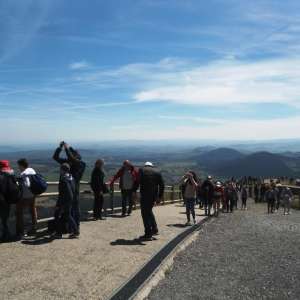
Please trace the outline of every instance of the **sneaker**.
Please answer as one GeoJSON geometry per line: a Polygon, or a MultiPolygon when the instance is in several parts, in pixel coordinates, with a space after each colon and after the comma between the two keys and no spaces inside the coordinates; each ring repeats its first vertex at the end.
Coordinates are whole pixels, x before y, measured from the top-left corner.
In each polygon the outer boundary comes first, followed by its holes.
{"type": "Polygon", "coordinates": [[[158,236],[159,234],[158,230],[157,230],[153,232],[153,236],[158,236]]]}
{"type": "Polygon", "coordinates": [[[37,231],[36,228],[31,228],[27,233],[28,237],[29,236],[35,235],[37,231]]]}
{"type": "Polygon", "coordinates": [[[16,234],[16,241],[20,241],[24,239],[25,235],[23,234],[16,234]]]}
{"type": "Polygon", "coordinates": [[[185,223],[185,226],[191,226],[192,225],[190,221],[189,221],[185,223]]]}
{"type": "Polygon", "coordinates": [[[193,218],[193,223],[196,224],[196,220],[194,219],[193,218]]]}
{"type": "Polygon", "coordinates": [[[141,236],[139,239],[146,241],[152,241],[152,239],[153,241],[152,236],[148,235],[144,234],[146,235],[141,236]]]}
{"type": "Polygon", "coordinates": [[[62,239],[62,234],[56,233],[51,236],[55,239],[62,239]]]}
{"type": "Polygon", "coordinates": [[[69,239],[78,239],[79,238],[79,234],[77,233],[73,233],[69,235],[69,239]]]}

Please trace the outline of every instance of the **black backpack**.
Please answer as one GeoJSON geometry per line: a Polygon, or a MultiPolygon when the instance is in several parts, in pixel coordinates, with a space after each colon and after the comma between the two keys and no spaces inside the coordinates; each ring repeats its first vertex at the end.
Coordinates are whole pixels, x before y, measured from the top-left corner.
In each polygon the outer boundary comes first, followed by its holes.
{"type": "Polygon", "coordinates": [[[17,201],[20,201],[22,197],[22,191],[21,186],[18,181],[16,177],[13,175],[5,175],[6,177],[6,191],[5,195],[6,201],[10,204],[15,204],[19,202],[17,201]]]}
{"type": "Polygon", "coordinates": [[[46,181],[43,176],[39,174],[34,174],[36,175],[29,175],[30,181],[30,191],[35,195],[39,195],[45,192],[46,192],[48,185],[46,181]]]}

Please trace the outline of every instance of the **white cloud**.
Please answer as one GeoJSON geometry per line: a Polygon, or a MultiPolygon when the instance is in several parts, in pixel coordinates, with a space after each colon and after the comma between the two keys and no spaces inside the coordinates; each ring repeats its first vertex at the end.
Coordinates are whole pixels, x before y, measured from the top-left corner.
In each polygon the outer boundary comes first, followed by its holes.
{"type": "Polygon", "coordinates": [[[72,70],[79,70],[86,69],[90,67],[90,65],[87,61],[83,60],[82,61],[74,62],[69,65],[69,68],[72,70]]]}
{"type": "Polygon", "coordinates": [[[150,79],[152,83],[150,88],[145,88],[141,90],[134,95],[135,100],[139,102],[160,101],[185,104],[202,105],[210,105],[214,106],[219,105],[260,103],[279,103],[284,104],[299,105],[300,95],[300,69],[296,67],[300,64],[300,58],[277,58],[277,59],[252,62],[246,62],[234,60],[229,60],[212,63],[206,66],[193,66],[189,65],[185,70],[172,70],[172,72],[163,71],[155,75],[157,81],[153,83],[153,75],[150,79]]]}

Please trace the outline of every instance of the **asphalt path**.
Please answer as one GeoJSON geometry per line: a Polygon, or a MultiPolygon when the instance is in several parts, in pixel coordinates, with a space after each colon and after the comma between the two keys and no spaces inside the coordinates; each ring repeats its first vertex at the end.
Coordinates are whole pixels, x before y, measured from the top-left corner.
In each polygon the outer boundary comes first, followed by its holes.
{"type": "Polygon", "coordinates": [[[293,210],[290,216],[284,216],[282,210],[269,216],[266,212],[266,205],[251,202],[248,211],[235,210],[232,214],[221,214],[218,219],[214,218],[205,225],[201,231],[198,239],[176,258],[172,269],[167,272],[166,277],[149,295],[149,299],[175,299],[281,299],[300,299],[300,211],[293,210]]]}

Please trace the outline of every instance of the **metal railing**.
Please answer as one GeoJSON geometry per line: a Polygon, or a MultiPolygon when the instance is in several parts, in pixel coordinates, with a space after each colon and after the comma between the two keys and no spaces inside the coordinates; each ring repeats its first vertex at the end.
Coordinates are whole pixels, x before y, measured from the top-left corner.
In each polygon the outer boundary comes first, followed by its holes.
{"type": "MultiPolygon", "coordinates": [[[[116,182],[110,192],[104,195],[104,202],[105,202],[104,206],[105,210],[109,210],[112,213],[114,213],[115,209],[121,208],[121,192],[119,188],[119,184],[116,182]]],[[[160,205],[163,205],[181,201],[182,199],[180,190],[174,186],[166,185],[165,188],[164,196],[160,205]]],[[[47,202],[47,198],[54,200],[58,195],[57,189],[59,182],[48,182],[48,188],[46,192],[42,194],[37,197],[37,204],[42,207],[44,203],[47,202]]],[[[90,187],[90,183],[87,181],[81,181],[80,186],[80,194],[85,197],[81,197],[81,201],[82,206],[88,207],[92,208],[92,204],[86,206],[84,202],[89,202],[86,200],[93,200],[93,193],[90,187]]],[[[136,197],[134,204],[134,208],[139,208],[139,197],[136,197]]],[[[50,207],[54,205],[49,205],[50,207]]]]}

